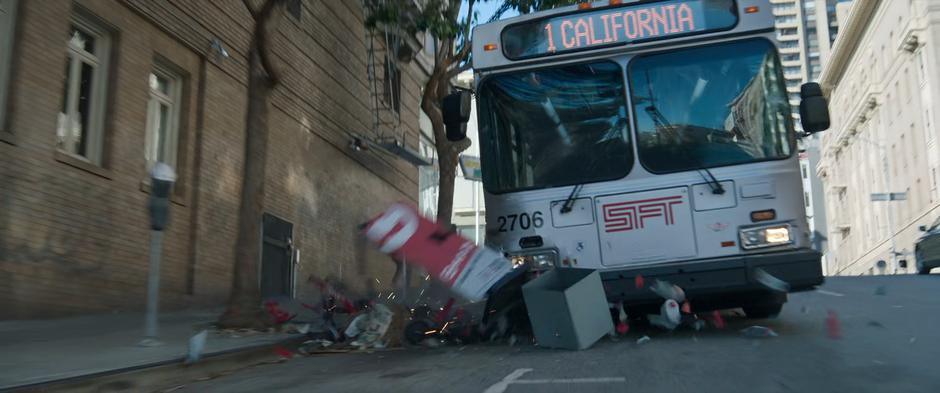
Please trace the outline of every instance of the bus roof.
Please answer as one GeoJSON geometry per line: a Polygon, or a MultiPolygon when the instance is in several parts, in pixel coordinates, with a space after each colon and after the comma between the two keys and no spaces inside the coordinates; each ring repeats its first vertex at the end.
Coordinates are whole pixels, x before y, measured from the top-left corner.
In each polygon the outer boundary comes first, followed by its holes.
{"type": "Polygon", "coordinates": [[[474,28],[472,37],[473,65],[475,71],[567,59],[609,53],[626,52],[656,46],[694,41],[706,41],[722,37],[768,32],[774,30],[774,17],[769,0],[663,0],[651,2],[647,0],[625,0],[619,3],[606,0],[591,3],[591,7],[572,5],[479,25],[474,28]],[[737,9],[718,16],[719,23],[709,26],[706,22],[714,21],[714,4],[730,2],[737,9]],[[651,12],[662,25],[662,32],[651,21],[651,12]],[[645,38],[641,37],[647,30],[650,34],[645,38]],[[688,17],[683,24],[683,13],[688,17]],[[512,40],[503,40],[508,35],[512,40]],[[636,18],[639,13],[639,26],[636,18]],[[629,26],[633,20],[632,31],[629,26]]]}

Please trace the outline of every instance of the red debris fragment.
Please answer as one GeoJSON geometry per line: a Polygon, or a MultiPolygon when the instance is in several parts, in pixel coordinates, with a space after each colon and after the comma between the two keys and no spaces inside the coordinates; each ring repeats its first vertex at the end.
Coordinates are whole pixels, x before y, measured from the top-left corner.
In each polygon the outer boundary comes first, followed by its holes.
{"type": "Polygon", "coordinates": [[[827,334],[830,339],[841,339],[841,327],[840,322],[836,314],[833,310],[829,310],[826,320],[827,334]]]}
{"type": "Polygon", "coordinates": [[[687,314],[691,314],[691,306],[689,302],[687,301],[682,303],[681,310],[682,312],[687,314]]]}
{"type": "Polygon", "coordinates": [[[284,358],[288,359],[293,357],[293,352],[283,347],[274,347],[274,352],[278,355],[284,358]]]}
{"type": "Polygon", "coordinates": [[[629,332],[629,325],[625,322],[621,321],[617,323],[616,328],[616,332],[621,335],[623,335],[629,332]]]}
{"type": "Polygon", "coordinates": [[[643,276],[638,274],[635,278],[635,286],[637,289],[641,289],[645,287],[645,281],[643,276]]]}
{"type": "Polygon", "coordinates": [[[714,324],[716,328],[721,329],[725,328],[725,322],[722,317],[719,311],[715,310],[712,314],[712,321],[714,324]]]}
{"type": "Polygon", "coordinates": [[[298,315],[294,314],[290,314],[284,310],[280,309],[277,303],[273,301],[269,301],[265,303],[266,311],[271,315],[274,320],[275,324],[279,325],[288,322],[293,319],[298,315]]]}

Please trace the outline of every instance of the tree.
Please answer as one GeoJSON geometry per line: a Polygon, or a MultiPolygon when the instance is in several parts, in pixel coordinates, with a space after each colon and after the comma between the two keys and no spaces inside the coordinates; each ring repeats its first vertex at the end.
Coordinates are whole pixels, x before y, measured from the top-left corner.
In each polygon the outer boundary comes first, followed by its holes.
{"type": "MultiPolygon", "coordinates": [[[[451,93],[454,76],[471,68],[471,28],[477,19],[474,7],[478,0],[465,0],[468,11],[464,17],[460,17],[460,8],[463,0],[428,0],[421,9],[417,9],[412,0],[371,0],[366,3],[371,13],[365,24],[370,28],[392,28],[412,35],[426,31],[436,38],[434,66],[423,90],[420,106],[431,122],[439,169],[439,194],[436,220],[444,226],[449,226],[452,217],[455,179],[459,154],[471,146],[469,139],[453,142],[447,140],[441,104],[444,97],[451,93]]],[[[503,0],[493,19],[511,9],[523,13],[547,9],[578,2],[574,0],[503,0]]]]}
{"type": "Polygon", "coordinates": [[[245,117],[245,149],[241,196],[238,214],[238,223],[232,286],[226,309],[219,319],[219,325],[226,327],[264,327],[271,324],[270,318],[261,310],[261,293],[258,285],[261,223],[263,209],[268,137],[268,99],[279,82],[278,75],[271,61],[268,33],[273,20],[288,1],[284,0],[264,0],[260,7],[254,7],[251,0],[242,0],[253,20],[252,33],[248,56],[248,72],[247,109],[245,117]]]}

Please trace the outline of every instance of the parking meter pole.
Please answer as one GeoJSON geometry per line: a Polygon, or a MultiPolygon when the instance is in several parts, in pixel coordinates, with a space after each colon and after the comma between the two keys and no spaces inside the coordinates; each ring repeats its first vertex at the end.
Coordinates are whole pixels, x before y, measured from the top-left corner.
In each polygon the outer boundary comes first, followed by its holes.
{"type": "Polygon", "coordinates": [[[151,230],[151,237],[148,281],[147,302],[145,324],[145,341],[149,341],[156,343],[158,336],[158,320],[157,320],[159,301],[160,271],[160,267],[163,237],[163,231],[157,230],[151,230]]]}
{"type": "Polygon", "coordinates": [[[169,221],[170,194],[175,178],[175,174],[171,168],[165,164],[157,162],[154,166],[151,175],[150,199],[148,203],[148,208],[150,215],[151,236],[145,325],[145,338],[140,342],[140,346],[156,346],[161,344],[158,340],[158,326],[160,271],[160,264],[163,241],[163,232],[169,221]]]}

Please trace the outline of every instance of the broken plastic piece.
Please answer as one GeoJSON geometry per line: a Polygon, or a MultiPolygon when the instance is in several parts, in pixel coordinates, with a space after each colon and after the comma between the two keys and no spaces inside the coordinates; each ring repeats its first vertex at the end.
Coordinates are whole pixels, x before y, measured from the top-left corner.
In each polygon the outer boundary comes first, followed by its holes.
{"type": "Polygon", "coordinates": [[[685,296],[684,292],[681,288],[666,281],[659,280],[655,280],[653,284],[649,287],[653,292],[665,299],[675,300],[677,302],[682,302],[685,300],[685,296]]]}
{"type": "Polygon", "coordinates": [[[197,362],[200,358],[205,346],[207,339],[208,334],[208,330],[203,330],[198,333],[192,336],[189,340],[189,344],[187,357],[185,363],[190,364],[197,362]]]}
{"type": "Polygon", "coordinates": [[[636,344],[641,345],[647,343],[651,341],[651,339],[649,336],[645,336],[645,335],[636,340],[636,344]]]}
{"type": "Polygon", "coordinates": [[[760,326],[755,325],[742,330],[741,329],[741,333],[747,337],[754,338],[761,338],[776,337],[779,335],[768,327],[760,326]]]}
{"type": "Polygon", "coordinates": [[[761,284],[769,289],[780,292],[789,292],[790,287],[788,283],[770,274],[761,268],[755,268],[754,271],[755,280],[761,284]]]}
{"type": "Polygon", "coordinates": [[[716,328],[721,329],[725,328],[726,325],[723,319],[723,318],[718,310],[714,310],[712,314],[712,321],[716,328]]]}
{"type": "Polygon", "coordinates": [[[643,276],[638,274],[635,278],[635,288],[638,289],[642,289],[645,285],[645,281],[643,276]]]}

